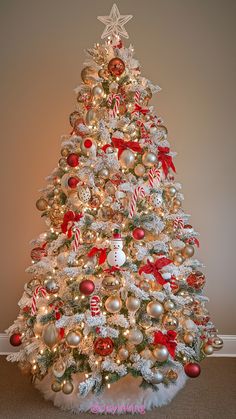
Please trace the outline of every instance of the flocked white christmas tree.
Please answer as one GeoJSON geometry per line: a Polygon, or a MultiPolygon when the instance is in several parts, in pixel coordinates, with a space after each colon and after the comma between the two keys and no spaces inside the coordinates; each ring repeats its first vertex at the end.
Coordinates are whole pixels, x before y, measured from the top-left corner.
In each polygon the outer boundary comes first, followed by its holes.
{"type": "Polygon", "coordinates": [[[24,288],[24,294],[19,302],[20,314],[8,331],[12,345],[19,346],[19,351],[8,356],[9,361],[18,361],[22,370],[31,374],[36,386],[57,405],[77,412],[91,409],[94,403],[120,405],[140,402],[147,409],[168,403],[184,384],[187,376],[196,377],[200,374],[200,362],[204,357],[221,348],[223,344],[210,320],[205,304],[207,299],[202,293],[205,277],[201,270],[202,264],[192,256],[199,245],[198,234],[189,223],[189,217],[182,208],[183,197],[180,184],[174,180],[175,167],[173,161],[175,153],[170,151],[167,129],[148,101],[161,89],[141,75],[138,61],[133,56],[133,48],[124,46],[121,37],[129,38],[124,26],[133,16],[121,16],[115,4],[109,16],[97,18],[107,25],[101,37],[106,41],[87,50],[88,58],[81,73],[82,83],[76,90],[77,96],[76,110],[70,114],[71,134],[62,137],[61,156],[57,167],[47,179],[48,183],[36,204],[46,221],[47,231],[32,242],[32,265],[26,270],[32,277],[24,288]]]}

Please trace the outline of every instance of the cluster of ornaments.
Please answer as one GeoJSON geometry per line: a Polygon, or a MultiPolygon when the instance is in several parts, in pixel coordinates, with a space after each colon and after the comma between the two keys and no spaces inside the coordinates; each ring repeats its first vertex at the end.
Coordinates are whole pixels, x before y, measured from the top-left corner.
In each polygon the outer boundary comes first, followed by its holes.
{"type": "Polygon", "coordinates": [[[138,358],[147,363],[148,376],[147,383],[155,389],[162,383],[169,386],[178,379],[177,364],[182,363],[186,376],[197,377],[200,373],[200,361],[215,350],[219,350],[223,344],[209,318],[208,312],[200,298],[206,277],[191,260],[198,245],[197,235],[192,226],[188,224],[182,206],[183,197],[179,185],[174,179],[175,168],[169,146],[167,129],[149,105],[152,95],[158,89],[141,75],[138,62],[134,59],[132,47],[126,49],[118,38],[112,38],[102,45],[97,44],[88,52],[92,62],[81,71],[82,84],[77,88],[77,106],[70,116],[71,132],[63,141],[58,166],[50,178],[48,186],[35,205],[45,219],[48,227],[48,232],[40,236],[31,252],[32,265],[29,270],[33,277],[26,287],[24,300],[27,304],[20,304],[20,315],[11,330],[10,344],[24,348],[33,342],[39,341],[38,349],[26,361],[21,363],[22,370],[29,371],[35,379],[43,379],[50,370],[53,374],[52,391],[70,394],[75,391],[72,375],[82,371],[90,378],[91,370],[88,361],[92,354],[94,361],[93,375],[95,371],[102,376],[102,386],[109,384],[109,372],[103,368],[105,358],[119,366],[132,368],[138,358]],[[64,320],[84,313],[84,319],[72,325],[64,320]],[[110,336],[102,334],[102,329],[108,325],[118,332],[110,336]],[[156,227],[149,228],[147,224],[156,222],[156,227]],[[43,359],[48,359],[46,371],[43,359]],[[75,361],[71,369],[71,357],[75,361]]]}

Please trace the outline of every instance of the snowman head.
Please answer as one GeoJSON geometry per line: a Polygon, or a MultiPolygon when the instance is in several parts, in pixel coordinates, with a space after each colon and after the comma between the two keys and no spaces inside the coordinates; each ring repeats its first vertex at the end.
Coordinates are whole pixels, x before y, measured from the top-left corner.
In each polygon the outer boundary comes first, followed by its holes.
{"type": "Polygon", "coordinates": [[[121,234],[119,233],[114,233],[113,235],[113,239],[111,241],[111,246],[112,250],[121,250],[123,247],[123,242],[121,236],[121,234]]]}

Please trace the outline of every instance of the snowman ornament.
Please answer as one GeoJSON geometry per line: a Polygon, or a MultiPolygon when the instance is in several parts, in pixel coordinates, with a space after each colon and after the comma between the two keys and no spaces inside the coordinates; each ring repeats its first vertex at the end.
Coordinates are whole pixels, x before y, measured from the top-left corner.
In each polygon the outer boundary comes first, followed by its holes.
{"type": "Polygon", "coordinates": [[[107,256],[107,260],[108,264],[112,267],[118,267],[122,266],[125,262],[126,260],[126,256],[122,249],[123,249],[123,242],[120,233],[115,233],[113,234],[113,238],[111,241],[111,250],[108,254],[107,256]]]}

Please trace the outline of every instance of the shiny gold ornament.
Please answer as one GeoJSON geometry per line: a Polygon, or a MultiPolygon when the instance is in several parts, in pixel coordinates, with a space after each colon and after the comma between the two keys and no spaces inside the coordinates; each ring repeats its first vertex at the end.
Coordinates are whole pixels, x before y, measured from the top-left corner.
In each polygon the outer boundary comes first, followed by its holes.
{"type": "Polygon", "coordinates": [[[143,155],[142,157],[142,161],[144,165],[144,166],[149,167],[150,167],[154,166],[157,162],[157,158],[155,154],[151,152],[146,151],[143,155]]]}
{"type": "Polygon", "coordinates": [[[105,303],[105,307],[108,312],[113,313],[117,313],[121,310],[122,306],[122,301],[119,296],[120,295],[113,295],[109,297],[108,297],[105,303]]]}
{"type": "Polygon", "coordinates": [[[177,208],[180,208],[182,203],[181,200],[180,200],[176,198],[173,200],[173,206],[177,208]]]}
{"type": "Polygon", "coordinates": [[[98,76],[104,79],[108,79],[109,75],[109,74],[108,70],[100,69],[98,72],[98,76]]]}
{"type": "Polygon", "coordinates": [[[173,382],[175,382],[178,378],[178,373],[175,371],[171,369],[167,372],[167,374],[166,375],[169,380],[173,382]]]}
{"type": "Polygon", "coordinates": [[[86,203],[90,201],[91,197],[91,192],[89,188],[85,186],[79,186],[78,189],[78,196],[81,201],[81,202],[86,203]]]}
{"type": "Polygon", "coordinates": [[[166,302],[165,300],[164,307],[165,311],[169,311],[174,309],[175,305],[174,304],[171,300],[167,300],[166,302]]]}
{"type": "Polygon", "coordinates": [[[89,109],[87,112],[85,117],[86,125],[91,126],[95,125],[96,124],[98,120],[98,116],[96,111],[93,109],[89,109]]]}
{"type": "Polygon", "coordinates": [[[186,245],[182,250],[181,252],[183,256],[183,257],[187,258],[191,258],[193,256],[194,252],[194,247],[191,245],[186,245]]]}
{"type": "Polygon", "coordinates": [[[96,238],[97,238],[97,236],[96,232],[92,230],[89,230],[85,229],[87,230],[83,231],[82,235],[82,239],[84,243],[88,243],[89,244],[94,243],[96,238]]]}
{"type": "Polygon", "coordinates": [[[139,321],[139,325],[145,330],[149,329],[152,325],[152,321],[148,315],[146,314],[144,314],[139,321]]]}
{"type": "Polygon", "coordinates": [[[69,155],[70,151],[65,147],[64,146],[61,150],[61,156],[63,157],[67,157],[69,155]]]}
{"type": "Polygon", "coordinates": [[[152,368],[153,377],[151,379],[151,383],[155,385],[155,384],[159,384],[163,382],[164,377],[160,370],[158,368],[154,367],[155,368],[152,368]]]}
{"type": "Polygon", "coordinates": [[[66,169],[67,167],[67,161],[63,156],[61,159],[60,157],[58,164],[61,169],[66,169]]]}
{"type": "Polygon", "coordinates": [[[62,385],[63,384],[57,381],[56,381],[54,382],[53,382],[51,386],[51,390],[54,392],[59,392],[61,389],[62,385]]]}
{"type": "Polygon", "coordinates": [[[39,198],[36,202],[36,206],[39,211],[44,211],[46,210],[48,206],[48,202],[43,198],[39,198]]]}
{"type": "Polygon", "coordinates": [[[152,301],[148,303],[146,309],[149,316],[157,319],[163,314],[164,310],[162,304],[156,301],[152,301]]]}
{"type": "Polygon", "coordinates": [[[105,295],[109,295],[115,293],[119,290],[120,286],[120,282],[119,278],[111,275],[106,275],[102,281],[101,288],[101,292],[105,295]]]}
{"type": "Polygon", "coordinates": [[[181,255],[177,254],[176,254],[173,259],[173,263],[177,266],[181,265],[184,261],[184,259],[181,255]]]}
{"type": "Polygon", "coordinates": [[[174,186],[170,186],[167,190],[168,195],[171,195],[169,196],[174,197],[177,192],[176,188],[174,186]]]}
{"type": "Polygon", "coordinates": [[[64,374],[66,369],[66,365],[61,357],[54,362],[54,363],[52,367],[52,371],[55,377],[57,378],[61,378],[64,374]]]}
{"type": "Polygon", "coordinates": [[[153,351],[153,354],[155,358],[158,362],[164,362],[168,359],[169,355],[169,352],[165,345],[158,344],[153,351]]]}
{"type": "Polygon", "coordinates": [[[183,339],[186,344],[190,345],[192,344],[194,340],[194,336],[190,333],[185,333],[183,339]]]}
{"type": "Polygon", "coordinates": [[[177,318],[176,317],[169,314],[167,315],[165,315],[163,319],[163,323],[164,327],[168,330],[175,330],[178,326],[179,323],[177,318]]]}
{"type": "Polygon", "coordinates": [[[128,310],[128,311],[132,312],[136,312],[140,307],[140,301],[137,297],[133,296],[129,296],[126,300],[126,307],[128,310]]]}
{"type": "Polygon", "coordinates": [[[124,348],[126,347],[121,347],[118,351],[118,355],[119,359],[123,361],[124,360],[128,359],[129,355],[129,353],[128,349],[124,348]]]}
{"type": "Polygon", "coordinates": [[[59,334],[58,330],[55,326],[54,323],[50,323],[44,327],[42,335],[43,340],[46,345],[51,349],[58,343],[59,339],[59,334]]]}
{"type": "Polygon", "coordinates": [[[203,350],[204,354],[208,356],[213,354],[214,350],[213,346],[209,344],[205,344],[203,347],[203,350]]]}
{"type": "Polygon", "coordinates": [[[119,161],[122,167],[124,168],[129,169],[133,168],[135,161],[135,156],[132,150],[127,149],[123,151],[119,159],[119,161]]]}
{"type": "Polygon", "coordinates": [[[95,85],[92,90],[92,94],[93,100],[94,100],[98,103],[99,103],[103,100],[104,94],[104,90],[101,84],[97,84],[99,85],[95,85]]]}
{"type": "Polygon", "coordinates": [[[81,72],[81,77],[83,81],[86,85],[93,86],[96,82],[97,77],[98,79],[98,74],[96,69],[90,66],[88,66],[84,68],[83,69],[81,72]]]}
{"type": "Polygon", "coordinates": [[[35,336],[38,337],[42,335],[42,333],[44,326],[42,323],[36,321],[34,324],[33,328],[35,336]]]}
{"type": "Polygon", "coordinates": [[[212,345],[215,352],[216,351],[222,349],[224,345],[224,343],[222,339],[220,337],[216,336],[217,337],[213,337],[212,341],[212,345]]]}
{"type": "Polygon", "coordinates": [[[107,179],[109,176],[109,170],[106,168],[104,168],[99,171],[98,176],[102,177],[103,179],[107,179]]]}
{"type": "Polygon", "coordinates": [[[127,108],[125,103],[121,103],[119,106],[119,115],[123,116],[127,111],[127,108]]]}
{"type": "Polygon", "coordinates": [[[146,170],[144,166],[141,164],[137,164],[134,169],[134,171],[135,175],[141,177],[145,174],[145,170],[146,170]]]}
{"type": "Polygon", "coordinates": [[[67,334],[65,339],[68,346],[72,348],[77,348],[79,345],[81,341],[82,337],[81,333],[77,330],[75,331],[71,331],[67,334]]]}
{"type": "Polygon", "coordinates": [[[154,360],[154,358],[151,350],[147,348],[144,349],[144,350],[140,352],[141,357],[147,360],[154,360]]]}
{"type": "Polygon", "coordinates": [[[142,332],[138,329],[130,329],[127,338],[130,344],[136,345],[140,344],[143,340],[143,336],[142,332]]]}
{"type": "Polygon", "coordinates": [[[73,392],[74,388],[73,384],[69,381],[65,381],[67,382],[63,383],[62,388],[63,393],[69,395],[67,394],[71,394],[73,392]]]}

